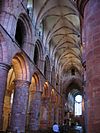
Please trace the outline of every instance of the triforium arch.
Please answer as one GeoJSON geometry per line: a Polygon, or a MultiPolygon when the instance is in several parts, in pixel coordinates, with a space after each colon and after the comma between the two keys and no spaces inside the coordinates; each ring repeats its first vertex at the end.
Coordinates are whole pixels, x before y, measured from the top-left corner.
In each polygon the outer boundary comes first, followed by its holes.
{"type": "Polygon", "coordinates": [[[46,78],[46,79],[50,81],[51,74],[50,61],[49,57],[47,56],[45,57],[44,70],[44,74],[46,78]]]}
{"type": "Polygon", "coordinates": [[[13,102],[11,111],[11,115],[9,127],[9,130],[13,132],[17,131],[21,131],[23,132],[25,131],[26,115],[27,108],[28,102],[29,89],[30,81],[30,73],[29,64],[26,56],[22,53],[18,53],[13,57],[12,61],[12,65],[15,76],[15,78],[13,82],[14,82],[14,91],[13,102]],[[22,112],[24,113],[21,113],[22,112]]]}
{"type": "Polygon", "coordinates": [[[32,42],[32,29],[31,24],[29,19],[26,15],[25,13],[21,13],[18,18],[16,26],[15,39],[19,46],[25,50],[26,52],[28,48],[29,50],[28,44],[29,46],[32,42]]]}
{"type": "Polygon", "coordinates": [[[34,58],[33,59],[36,66],[37,64],[37,67],[41,70],[43,70],[43,50],[41,42],[38,40],[35,42],[34,51],[34,58]]]}

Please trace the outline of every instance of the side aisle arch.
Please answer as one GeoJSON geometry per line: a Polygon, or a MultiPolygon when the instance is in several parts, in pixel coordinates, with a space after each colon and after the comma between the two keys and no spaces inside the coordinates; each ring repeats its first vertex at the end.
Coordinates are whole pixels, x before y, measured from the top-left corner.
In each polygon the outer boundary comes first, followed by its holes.
{"type": "Polygon", "coordinates": [[[31,82],[30,81],[30,74],[29,65],[27,61],[28,61],[23,54],[17,53],[13,59],[12,58],[12,63],[15,74],[15,78],[18,80],[23,80],[31,82]]]}
{"type": "Polygon", "coordinates": [[[26,56],[22,53],[17,53],[12,60],[12,65],[15,75],[14,86],[15,86],[14,90],[14,94],[12,108],[11,112],[10,129],[13,132],[17,131],[15,130],[20,130],[21,132],[25,132],[26,116],[27,106],[29,93],[30,77],[30,72],[28,60],[26,56]],[[23,113],[23,114],[21,113],[22,111],[23,113]]]}

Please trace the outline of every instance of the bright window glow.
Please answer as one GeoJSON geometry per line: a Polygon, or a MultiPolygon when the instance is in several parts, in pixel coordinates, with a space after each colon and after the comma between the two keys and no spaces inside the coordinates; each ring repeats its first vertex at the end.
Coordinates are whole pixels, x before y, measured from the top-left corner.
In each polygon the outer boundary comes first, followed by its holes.
{"type": "Polygon", "coordinates": [[[79,115],[77,116],[82,115],[82,96],[81,95],[77,95],[75,98],[75,115],[79,115]]]}
{"type": "Polygon", "coordinates": [[[11,100],[10,101],[12,107],[13,99],[14,93],[12,93],[11,96],[11,100]]]}
{"type": "Polygon", "coordinates": [[[75,98],[76,101],[78,102],[82,102],[82,96],[81,95],[77,95],[75,98]]]}
{"type": "Polygon", "coordinates": [[[28,0],[27,5],[27,12],[29,15],[31,19],[33,16],[33,4],[32,0],[28,0]]]}
{"type": "Polygon", "coordinates": [[[28,0],[27,4],[27,8],[32,8],[32,0],[28,0]]]}

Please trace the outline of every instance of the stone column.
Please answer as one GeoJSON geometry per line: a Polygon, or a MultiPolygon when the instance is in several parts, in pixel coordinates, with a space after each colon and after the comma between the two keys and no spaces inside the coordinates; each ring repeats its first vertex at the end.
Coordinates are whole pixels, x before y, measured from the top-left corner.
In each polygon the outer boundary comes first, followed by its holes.
{"type": "Polygon", "coordinates": [[[15,83],[15,87],[14,96],[12,108],[11,115],[10,130],[13,132],[18,132],[25,133],[25,126],[26,118],[27,108],[28,102],[29,88],[29,84],[31,84],[27,81],[20,80],[16,80],[15,83]]]}
{"type": "Polygon", "coordinates": [[[29,123],[29,127],[30,131],[35,131],[39,129],[39,126],[40,122],[39,124],[40,120],[40,114],[41,100],[42,92],[40,91],[36,91],[33,95],[32,100],[31,98],[30,109],[30,114],[29,123]]]}
{"type": "Polygon", "coordinates": [[[41,112],[40,126],[42,128],[46,129],[49,125],[49,110],[48,112],[49,108],[50,100],[48,97],[43,97],[42,99],[41,112]]]}
{"type": "Polygon", "coordinates": [[[51,101],[51,124],[53,125],[55,121],[55,115],[54,117],[55,113],[54,115],[55,111],[55,102],[51,101]]]}
{"type": "Polygon", "coordinates": [[[3,112],[3,131],[6,131],[7,128],[9,128],[9,116],[11,109],[10,104],[10,99],[11,101],[10,97],[11,93],[10,90],[9,92],[7,88],[4,101],[3,112]]]}
{"type": "Polygon", "coordinates": [[[84,26],[85,34],[86,52],[86,75],[87,79],[86,82],[86,86],[87,104],[87,110],[86,114],[87,118],[87,133],[100,133],[100,0],[89,0],[89,1],[86,6],[84,12],[84,26]]]}
{"type": "Polygon", "coordinates": [[[3,121],[2,115],[3,117],[3,111],[4,99],[5,93],[7,82],[8,70],[9,72],[10,67],[6,64],[0,63],[0,129],[2,129],[3,124],[2,120],[3,121]]]}

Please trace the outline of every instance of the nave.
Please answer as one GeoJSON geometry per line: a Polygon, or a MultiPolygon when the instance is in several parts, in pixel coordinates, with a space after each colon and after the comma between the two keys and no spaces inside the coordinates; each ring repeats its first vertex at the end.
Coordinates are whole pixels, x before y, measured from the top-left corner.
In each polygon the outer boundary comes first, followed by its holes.
{"type": "Polygon", "coordinates": [[[84,133],[100,133],[100,66],[100,4],[100,0],[0,0],[0,132],[17,133],[37,133],[41,132],[46,133],[52,132],[52,126],[54,122],[57,122],[61,128],[65,124],[67,125],[68,133],[78,132],[82,129],[84,133]]]}

